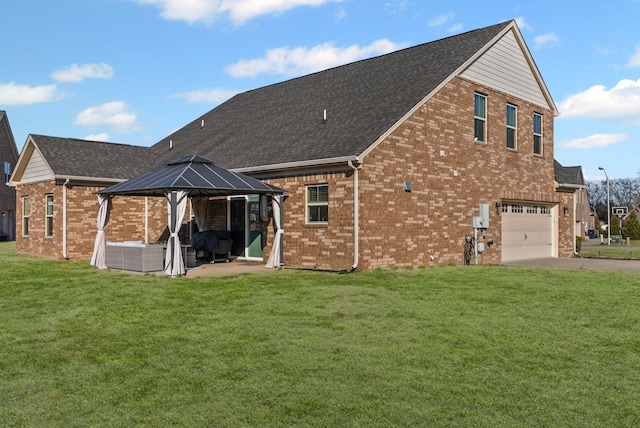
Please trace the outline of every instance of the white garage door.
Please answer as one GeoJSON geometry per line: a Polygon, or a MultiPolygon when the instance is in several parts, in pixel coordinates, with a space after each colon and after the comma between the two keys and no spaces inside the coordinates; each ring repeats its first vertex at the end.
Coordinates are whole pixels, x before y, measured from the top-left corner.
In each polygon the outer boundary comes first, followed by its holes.
{"type": "Polygon", "coordinates": [[[550,207],[508,204],[502,206],[502,262],[506,261],[549,257],[553,257],[553,220],[550,207]]]}

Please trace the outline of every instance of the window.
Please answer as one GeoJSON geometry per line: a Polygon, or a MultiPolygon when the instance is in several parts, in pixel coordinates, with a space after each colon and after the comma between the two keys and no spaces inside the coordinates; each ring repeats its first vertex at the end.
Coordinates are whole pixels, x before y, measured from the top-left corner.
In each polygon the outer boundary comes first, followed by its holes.
{"type": "Polygon", "coordinates": [[[533,136],[534,150],[534,154],[539,155],[543,155],[542,140],[542,115],[534,112],[533,119],[533,130],[534,138],[533,136]]]}
{"type": "Polygon", "coordinates": [[[324,223],[328,222],[328,185],[317,185],[307,186],[307,223],[324,223]]]}
{"type": "Polygon", "coordinates": [[[46,229],[45,232],[47,237],[53,237],[53,195],[49,193],[46,197],[46,221],[45,225],[46,229]]]}
{"type": "Polygon", "coordinates": [[[486,96],[476,93],[474,97],[474,137],[475,141],[482,142],[486,142],[486,96]]]}
{"type": "Polygon", "coordinates": [[[506,142],[507,148],[515,150],[517,148],[516,141],[517,133],[516,131],[517,127],[517,122],[516,118],[517,114],[517,108],[511,104],[507,104],[506,109],[506,142]]]}
{"type": "Polygon", "coordinates": [[[550,207],[540,207],[540,213],[543,214],[551,214],[551,210],[550,207]]]}
{"type": "Polygon", "coordinates": [[[5,161],[4,164],[4,183],[8,183],[10,181],[11,173],[11,165],[9,162],[5,161]]]}
{"type": "Polygon", "coordinates": [[[523,207],[519,205],[512,205],[511,208],[511,212],[514,213],[523,213],[523,207]]]}
{"type": "Polygon", "coordinates": [[[530,214],[537,214],[538,212],[538,207],[536,206],[528,206],[526,210],[527,213],[530,214]]]}
{"type": "Polygon", "coordinates": [[[29,232],[29,219],[30,211],[29,198],[30,197],[26,196],[22,198],[22,232],[23,236],[28,236],[29,232]]]}

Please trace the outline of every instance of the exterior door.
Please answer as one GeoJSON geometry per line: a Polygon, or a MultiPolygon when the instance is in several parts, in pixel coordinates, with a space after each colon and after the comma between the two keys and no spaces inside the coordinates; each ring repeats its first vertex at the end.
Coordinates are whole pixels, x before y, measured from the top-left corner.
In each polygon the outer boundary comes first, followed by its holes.
{"type": "Polygon", "coordinates": [[[260,217],[260,207],[259,196],[255,195],[250,195],[245,197],[234,197],[229,200],[229,224],[233,242],[231,256],[254,259],[263,259],[263,227],[260,217]]]}

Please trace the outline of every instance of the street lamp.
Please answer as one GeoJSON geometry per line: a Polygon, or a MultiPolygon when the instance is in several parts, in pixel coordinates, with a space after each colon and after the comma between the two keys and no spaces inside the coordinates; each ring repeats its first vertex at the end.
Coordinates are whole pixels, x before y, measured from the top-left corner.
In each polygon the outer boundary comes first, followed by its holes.
{"type": "Polygon", "coordinates": [[[610,212],[611,212],[610,205],[610,183],[609,178],[606,171],[603,167],[598,167],[599,170],[602,170],[605,174],[606,179],[607,183],[607,225],[608,223],[607,229],[608,245],[612,244],[611,243],[611,233],[610,212]]]}

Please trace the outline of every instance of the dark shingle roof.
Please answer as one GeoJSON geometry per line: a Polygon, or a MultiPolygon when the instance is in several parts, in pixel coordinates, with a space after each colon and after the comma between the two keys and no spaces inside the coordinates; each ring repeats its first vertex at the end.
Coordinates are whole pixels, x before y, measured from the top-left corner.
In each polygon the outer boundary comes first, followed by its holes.
{"type": "Polygon", "coordinates": [[[563,166],[556,160],[554,160],[554,171],[556,183],[557,182],[561,184],[581,185],[585,185],[581,166],[575,166],[567,167],[563,166]]]}
{"type": "Polygon", "coordinates": [[[360,155],[401,118],[513,21],[510,21],[353,63],[239,94],[157,143],[153,148],[158,164],[177,157],[193,154],[204,156],[227,168],[244,168],[360,155]],[[328,121],[323,124],[323,112],[326,108],[328,121]],[[171,139],[174,149],[169,149],[171,139]]]}
{"type": "Polygon", "coordinates": [[[150,149],[146,147],[84,140],[79,139],[55,137],[31,134],[31,137],[52,169],[55,175],[60,176],[93,177],[124,179],[128,179],[151,169],[150,149]]]}
{"type": "Polygon", "coordinates": [[[187,191],[190,196],[221,196],[255,194],[283,194],[283,190],[260,181],[254,178],[225,169],[204,158],[194,155],[174,160],[161,167],[127,181],[116,184],[100,191],[101,194],[114,195],[149,196],[163,196],[166,191],[180,190],[187,191]]]}

